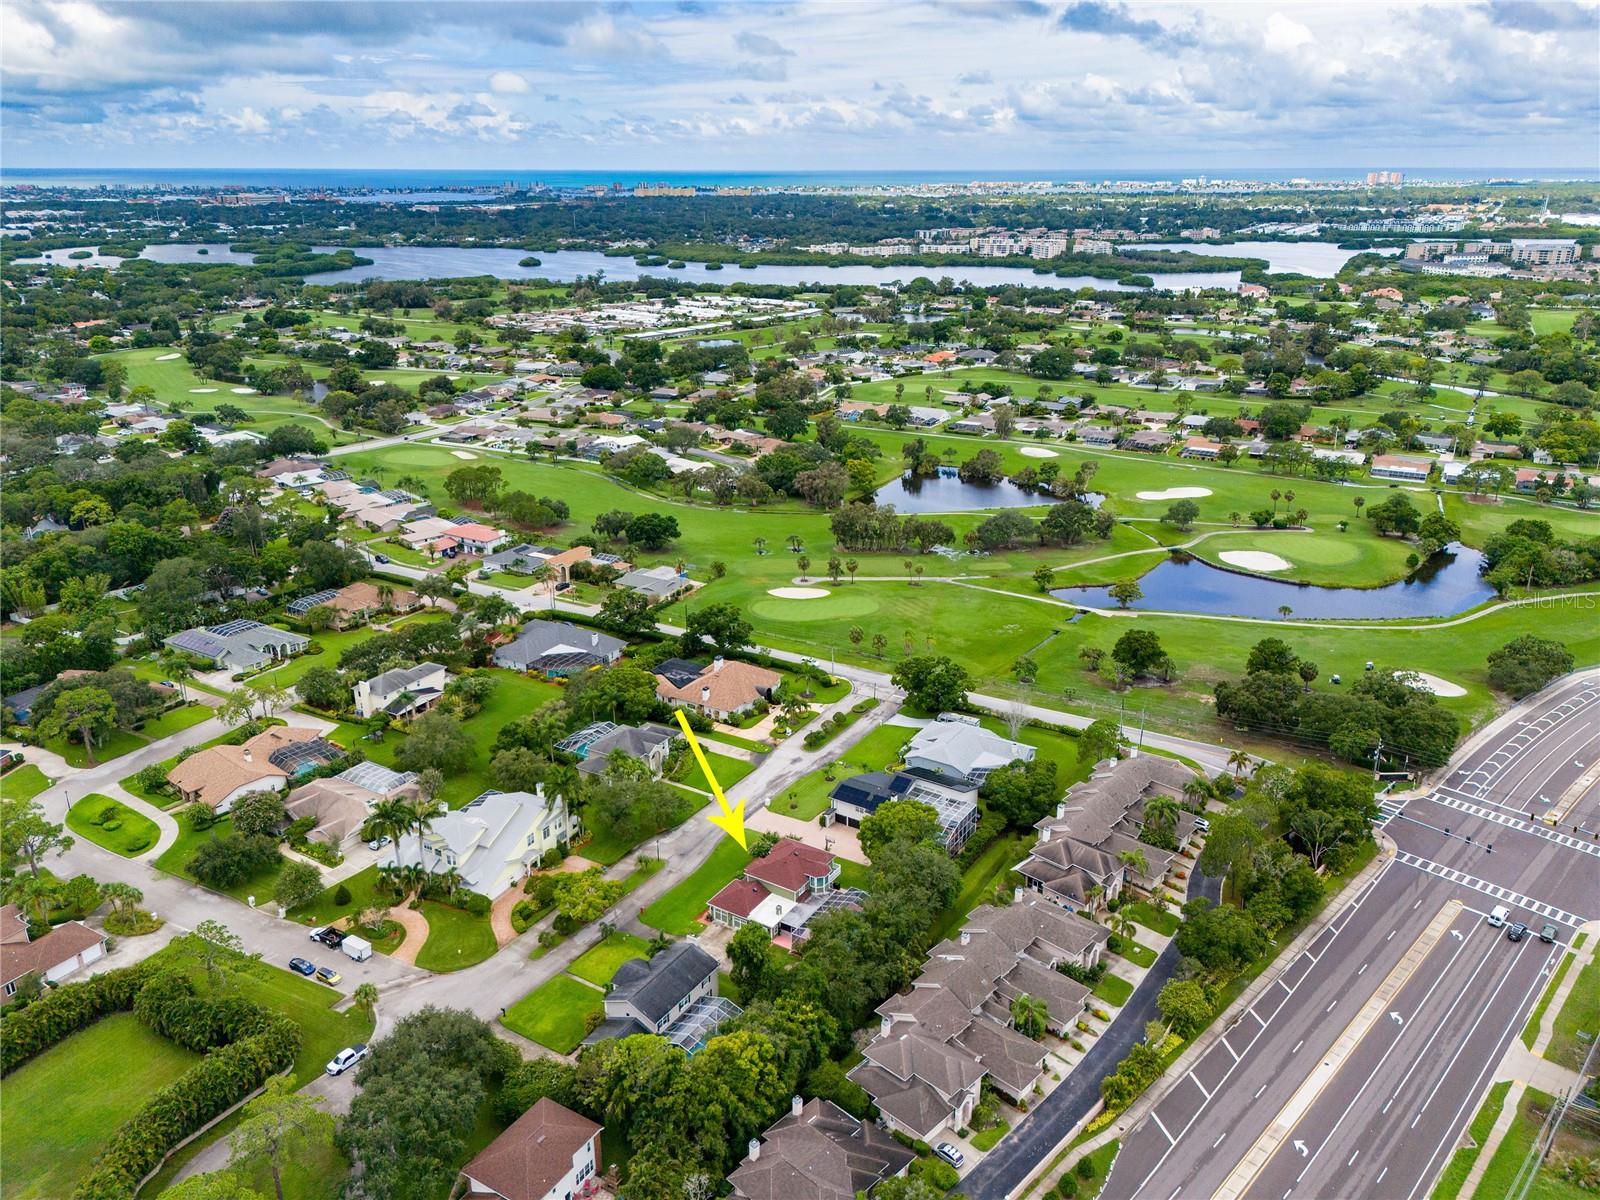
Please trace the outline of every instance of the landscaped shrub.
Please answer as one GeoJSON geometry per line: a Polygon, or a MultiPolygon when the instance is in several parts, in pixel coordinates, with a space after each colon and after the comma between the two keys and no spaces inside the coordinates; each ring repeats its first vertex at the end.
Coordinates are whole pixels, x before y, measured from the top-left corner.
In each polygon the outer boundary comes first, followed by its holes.
{"type": "Polygon", "coordinates": [[[467,890],[457,892],[453,902],[471,915],[479,917],[487,916],[490,912],[492,907],[492,901],[485,895],[467,890]]]}
{"type": "Polygon", "coordinates": [[[957,1186],[960,1182],[960,1178],[955,1168],[937,1158],[925,1157],[913,1163],[908,1173],[913,1178],[921,1179],[943,1193],[957,1186]]]}
{"type": "Polygon", "coordinates": [[[351,901],[352,897],[349,888],[343,882],[337,886],[334,897],[334,903],[339,906],[348,905],[351,901]]]}
{"type": "Polygon", "coordinates": [[[101,974],[80,982],[66,984],[50,992],[22,1012],[9,1015],[0,1025],[0,1075],[7,1074],[37,1054],[108,1014],[131,1009],[139,991],[158,971],[150,963],[140,963],[101,974]]]}

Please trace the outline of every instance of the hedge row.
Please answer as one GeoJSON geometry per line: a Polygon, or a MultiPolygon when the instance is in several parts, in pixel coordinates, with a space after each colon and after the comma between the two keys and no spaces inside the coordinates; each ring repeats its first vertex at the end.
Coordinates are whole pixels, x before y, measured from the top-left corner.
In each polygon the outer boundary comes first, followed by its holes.
{"type": "Polygon", "coordinates": [[[212,1051],[184,1075],[151,1098],[142,1109],[119,1128],[76,1189],[73,1200],[132,1200],[143,1178],[155,1169],[172,1147],[241,1100],[267,1080],[291,1066],[300,1046],[300,1027],[288,1018],[269,1013],[267,1028],[255,1035],[212,1051]]]}
{"type": "Polygon", "coordinates": [[[147,961],[95,976],[85,981],[67,984],[51,991],[25,1008],[7,1015],[0,1023],[0,1076],[8,1074],[38,1054],[110,1013],[133,1009],[138,992],[156,975],[158,968],[147,961]]]}

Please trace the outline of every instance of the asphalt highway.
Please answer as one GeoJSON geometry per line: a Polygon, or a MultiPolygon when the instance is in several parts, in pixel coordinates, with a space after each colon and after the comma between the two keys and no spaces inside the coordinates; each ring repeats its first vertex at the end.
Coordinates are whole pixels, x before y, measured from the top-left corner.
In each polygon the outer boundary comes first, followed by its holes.
{"type": "Polygon", "coordinates": [[[1255,1200],[1415,1200],[1428,1194],[1510,1041],[1518,1035],[1574,928],[1600,914],[1600,726],[1600,677],[1591,672],[1548,689],[1471,741],[1440,784],[1384,802],[1382,823],[1398,852],[1314,942],[1295,958],[1185,1076],[1169,1082],[1151,1113],[1126,1136],[1102,1195],[1112,1200],[1174,1200],[1214,1196],[1255,1200]],[[1526,940],[1512,942],[1485,918],[1499,904],[1532,929],[1526,940]],[[1536,936],[1547,923],[1555,928],[1558,945],[1543,944],[1536,936]]]}

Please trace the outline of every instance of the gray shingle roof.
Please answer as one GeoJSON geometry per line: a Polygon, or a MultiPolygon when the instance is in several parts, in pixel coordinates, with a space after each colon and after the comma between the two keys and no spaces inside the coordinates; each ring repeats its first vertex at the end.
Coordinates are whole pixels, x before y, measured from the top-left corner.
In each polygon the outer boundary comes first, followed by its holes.
{"type": "Polygon", "coordinates": [[[615,973],[608,999],[627,1002],[655,1023],[665,1016],[697,985],[717,969],[717,960],[694,943],[676,942],[649,960],[629,960],[615,973]]]}

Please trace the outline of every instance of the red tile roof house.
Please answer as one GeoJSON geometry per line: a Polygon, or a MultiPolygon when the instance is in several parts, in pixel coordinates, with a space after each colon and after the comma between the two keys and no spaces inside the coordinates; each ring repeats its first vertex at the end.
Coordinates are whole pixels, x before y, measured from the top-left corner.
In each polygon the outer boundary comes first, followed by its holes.
{"type": "Polygon", "coordinates": [[[15,904],[0,906],[0,989],[7,1000],[14,995],[21,980],[29,974],[35,974],[43,982],[55,982],[104,957],[106,940],[103,934],[77,921],[63,923],[36,940],[30,938],[27,919],[15,904]]]}
{"type": "Polygon", "coordinates": [[[454,1194],[459,1193],[462,1200],[570,1200],[599,1192],[600,1136],[603,1127],[546,1097],[539,1100],[462,1169],[454,1194]]]}
{"type": "Polygon", "coordinates": [[[835,890],[841,867],[832,854],[789,838],[778,842],[766,856],[753,859],[745,869],[743,877],[730,883],[707,903],[710,921],[736,929],[754,920],[774,934],[774,943],[787,950],[807,935],[807,923],[833,905],[859,905],[866,895],[854,889],[835,890]]]}

